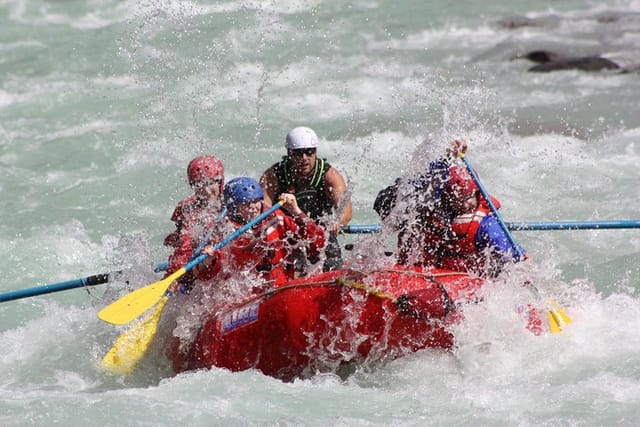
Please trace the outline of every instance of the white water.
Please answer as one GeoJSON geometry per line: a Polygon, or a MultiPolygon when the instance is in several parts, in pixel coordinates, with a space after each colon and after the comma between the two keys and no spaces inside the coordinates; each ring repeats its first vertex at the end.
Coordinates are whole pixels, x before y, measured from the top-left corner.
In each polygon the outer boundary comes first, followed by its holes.
{"type": "MultiPolygon", "coordinates": [[[[426,351],[385,365],[360,370],[344,381],[330,374],[286,384],[255,372],[233,373],[218,369],[169,377],[149,362],[129,380],[103,374],[96,365],[120,331],[96,319],[105,289],[124,293],[124,280],[139,286],[159,279],[150,269],[168,255],[160,242],[172,226],[168,218],[176,202],[188,194],[184,170],[190,157],[209,151],[224,160],[228,178],[246,174],[256,177],[282,155],[285,131],[300,124],[312,126],[322,138],[320,153],[346,174],[353,189],[355,225],[378,221],[371,208],[376,192],[442,149],[451,138],[462,137],[470,143],[469,158],[489,191],[502,200],[502,216],[509,221],[638,219],[639,74],[564,72],[537,75],[525,72],[531,64],[510,58],[529,49],[550,48],[578,54],[608,54],[632,64],[640,51],[640,4],[636,1],[568,1],[405,4],[391,1],[135,2],[52,2],[23,0],[0,2],[0,190],[3,202],[0,229],[1,292],[124,269],[119,281],[86,291],[74,290],[0,305],[0,426],[98,425],[103,426],[140,425],[635,425],[640,406],[639,274],[640,230],[519,232],[514,235],[538,264],[532,275],[541,289],[560,302],[574,320],[563,334],[535,337],[524,330],[511,307],[520,301],[519,274],[492,290],[486,304],[467,308],[467,321],[458,329],[459,347],[452,355],[426,351]],[[539,25],[508,30],[496,24],[502,18],[525,15],[539,25]]],[[[343,236],[343,242],[366,248],[372,236],[343,236]]]]}

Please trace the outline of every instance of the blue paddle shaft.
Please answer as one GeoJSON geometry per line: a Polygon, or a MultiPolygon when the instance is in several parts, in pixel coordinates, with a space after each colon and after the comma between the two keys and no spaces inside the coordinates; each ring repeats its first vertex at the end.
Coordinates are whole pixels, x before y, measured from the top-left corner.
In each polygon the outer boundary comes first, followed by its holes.
{"type": "Polygon", "coordinates": [[[524,254],[521,248],[516,243],[514,239],[497,209],[493,203],[488,193],[480,181],[475,171],[471,165],[465,157],[461,156],[462,160],[471,176],[478,187],[483,197],[486,201],[490,207],[491,211],[495,216],[499,224],[506,236],[513,249],[518,255],[520,259],[524,254]]]}
{"type": "MultiPolygon", "coordinates": [[[[546,222],[544,221],[506,222],[507,228],[512,231],[540,231],[563,230],[579,230],[602,229],[629,229],[640,228],[640,220],[603,220],[601,221],[596,220],[592,221],[564,221],[546,222]]],[[[363,225],[350,225],[343,228],[342,232],[348,234],[365,234],[381,232],[382,226],[378,224],[365,224],[363,225]]]]}
{"type": "Polygon", "coordinates": [[[0,294],[0,302],[10,301],[28,297],[51,293],[82,287],[93,286],[106,283],[109,281],[109,274],[98,274],[83,278],[57,283],[44,285],[36,287],[13,291],[0,294]]]}
{"type": "MultiPolygon", "coordinates": [[[[214,246],[214,250],[219,250],[228,244],[242,234],[260,222],[282,206],[283,202],[278,202],[255,218],[236,230],[214,246]]],[[[206,252],[189,261],[184,267],[187,272],[188,272],[203,261],[209,256],[206,252]]]]}
{"type": "Polygon", "coordinates": [[[517,231],[522,231],[533,230],[537,231],[556,230],[576,230],[599,229],[625,229],[640,228],[640,220],[609,220],[597,221],[567,221],[545,222],[507,222],[507,225],[510,230],[517,231]]]}
{"type": "MultiPolygon", "coordinates": [[[[57,292],[65,290],[102,284],[109,282],[109,274],[98,274],[79,279],[63,282],[39,286],[37,287],[14,291],[4,293],[0,293],[0,302],[4,302],[33,296],[57,292]]],[[[217,250],[220,249],[251,228],[282,206],[280,201],[261,214],[241,227],[213,247],[217,250]]],[[[185,266],[185,270],[189,271],[208,257],[207,253],[200,255],[192,260],[185,266]]],[[[159,263],[153,270],[157,272],[167,269],[166,263],[159,263]]]]}

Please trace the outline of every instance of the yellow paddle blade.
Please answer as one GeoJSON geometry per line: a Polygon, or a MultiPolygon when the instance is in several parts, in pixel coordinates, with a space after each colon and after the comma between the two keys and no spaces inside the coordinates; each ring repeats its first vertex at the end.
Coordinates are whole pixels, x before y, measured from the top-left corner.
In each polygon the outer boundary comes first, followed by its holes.
{"type": "Polygon", "coordinates": [[[164,279],[136,290],[128,294],[104,308],[98,313],[98,317],[103,321],[117,325],[121,325],[129,323],[141,315],[156,304],[166,292],[170,284],[187,272],[184,267],[164,279]]]}
{"type": "Polygon", "coordinates": [[[551,333],[560,333],[563,326],[572,322],[571,317],[566,314],[563,309],[559,306],[557,302],[550,300],[549,303],[550,307],[548,312],[548,316],[550,327],[551,333]]]}
{"type": "Polygon", "coordinates": [[[129,329],[120,335],[113,346],[104,357],[100,365],[111,373],[126,375],[130,374],[138,363],[146,353],[154,338],[162,312],[168,300],[168,296],[164,296],[159,302],[155,309],[129,329]]]}
{"type": "Polygon", "coordinates": [[[561,332],[560,321],[558,317],[554,311],[549,309],[548,314],[548,318],[551,332],[556,334],[561,332]]]}
{"type": "Polygon", "coordinates": [[[568,315],[566,313],[560,306],[556,301],[550,299],[549,304],[554,310],[556,314],[564,324],[568,324],[572,322],[572,318],[568,315]]]}

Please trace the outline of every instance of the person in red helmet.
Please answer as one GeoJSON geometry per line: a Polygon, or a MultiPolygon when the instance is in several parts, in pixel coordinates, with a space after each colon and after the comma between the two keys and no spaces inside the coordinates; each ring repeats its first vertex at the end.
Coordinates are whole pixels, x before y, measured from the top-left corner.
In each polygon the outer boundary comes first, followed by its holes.
{"type": "MultiPolygon", "coordinates": [[[[212,244],[205,246],[202,251],[210,256],[193,269],[194,275],[198,280],[225,279],[235,275],[248,273],[261,280],[264,286],[279,285],[295,277],[295,271],[293,254],[302,249],[309,259],[317,258],[325,243],[325,234],[323,228],[303,212],[293,194],[284,193],[279,196],[283,203],[282,210],[277,210],[250,230],[244,233],[223,249],[215,250],[212,244]]],[[[226,234],[243,226],[270,207],[265,203],[263,190],[257,181],[248,177],[238,177],[228,182],[224,190],[224,202],[228,213],[225,219],[227,227],[226,234]]],[[[219,233],[218,239],[224,237],[219,233]]]]}
{"type": "MultiPolygon", "coordinates": [[[[224,168],[222,162],[212,155],[203,155],[194,158],[188,163],[187,174],[189,184],[193,190],[193,194],[178,203],[171,217],[175,225],[175,230],[164,238],[164,245],[175,249],[169,257],[166,275],[168,276],[189,262],[207,236],[207,228],[211,222],[219,219],[222,214],[222,195],[224,184],[224,168]]],[[[189,272],[181,277],[178,282],[183,290],[187,290],[193,285],[193,275],[189,272]]]]}
{"type": "Polygon", "coordinates": [[[427,171],[417,176],[397,178],[395,182],[378,193],[373,206],[383,221],[383,226],[398,232],[397,239],[397,262],[406,265],[439,266],[444,243],[452,239],[451,223],[455,215],[442,197],[451,167],[460,153],[466,152],[466,143],[456,140],[451,143],[444,156],[429,163],[427,171]]]}
{"type": "MultiPolygon", "coordinates": [[[[443,196],[455,216],[451,223],[453,238],[445,244],[445,248],[439,260],[440,267],[455,270],[472,272],[480,276],[496,277],[506,263],[520,261],[526,258],[525,250],[518,245],[519,250],[514,248],[497,219],[492,213],[488,203],[484,198],[470,174],[464,167],[454,166],[450,168],[443,196]]],[[[500,203],[494,196],[489,196],[496,209],[500,209],[500,203]]]]}
{"type": "Polygon", "coordinates": [[[187,166],[187,175],[189,184],[193,190],[193,194],[178,203],[172,214],[171,219],[175,226],[175,230],[164,238],[164,245],[175,248],[179,243],[182,230],[185,222],[207,223],[206,217],[218,214],[222,207],[222,194],[224,186],[224,168],[222,162],[212,155],[202,155],[191,160],[187,166]]]}
{"type": "MultiPolygon", "coordinates": [[[[430,266],[472,272],[481,276],[495,277],[508,261],[518,261],[522,258],[513,247],[466,169],[455,164],[456,158],[465,152],[467,147],[463,141],[454,140],[444,157],[430,163],[427,173],[413,179],[398,179],[395,184],[381,191],[375,201],[374,208],[385,222],[398,230],[398,262],[402,264],[430,266]]],[[[498,208],[500,204],[498,200],[491,196],[493,204],[498,208]]]]}

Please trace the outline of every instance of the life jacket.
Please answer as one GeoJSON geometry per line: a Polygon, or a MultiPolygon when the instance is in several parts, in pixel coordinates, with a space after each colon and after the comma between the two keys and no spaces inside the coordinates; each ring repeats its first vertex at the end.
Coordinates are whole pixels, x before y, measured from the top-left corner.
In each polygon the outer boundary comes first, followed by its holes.
{"type": "MultiPolygon", "coordinates": [[[[479,204],[475,211],[457,216],[453,219],[451,226],[455,238],[446,244],[446,248],[439,260],[439,267],[459,271],[475,271],[479,273],[484,271],[486,256],[476,247],[476,237],[481,224],[485,217],[492,212],[487,202],[481,196],[479,204]]],[[[497,210],[500,206],[500,202],[492,196],[490,196],[493,203],[497,210]]]]}
{"type": "MultiPolygon", "coordinates": [[[[241,272],[253,273],[268,284],[279,285],[295,277],[295,260],[292,255],[301,245],[308,257],[317,257],[325,244],[325,235],[323,229],[309,217],[301,215],[294,218],[287,215],[279,209],[271,214],[261,222],[237,237],[227,246],[220,249],[216,262],[205,269],[193,269],[195,277],[200,280],[208,280],[216,277],[220,280],[225,280],[241,272]]],[[[235,230],[243,226],[241,222],[235,221],[231,215],[226,218],[235,230]]],[[[262,212],[268,208],[263,205],[262,212]]],[[[225,235],[228,230],[221,230],[225,235]]]]}
{"type": "Polygon", "coordinates": [[[327,172],[331,166],[325,159],[320,159],[316,158],[314,169],[311,179],[308,183],[302,185],[294,180],[291,164],[286,155],[282,161],[273,165],[272,168],[278,181],[278,188],[275,196],[276,200],[283,193],[290,193],[295,195],[299,206],[310,218],[317,219],[324,215],[330,214],[333,209],[333,202],[326,196],[326,184],[325,177],[327,172]]]}
{"type": "MultiPolygon", "coordinates": [[[[197,199],[194,194],[178,203],[172,215],[171,219],[174,223],[176,228],[173,232],[166,236],[164,240],[164,245],[173,248],[173,252],[168,259],[168,267],[165,273],[165,277],[167,277],[188,263],[201,243],[200,239],[205,238],[209,233],[208,231],[211,227],[211,223],[220,218],[220,209],[210,204],[204,204],[197,199]]],[[[193,275],[191,270],[178,279],[185,289],[190,289],[193,283],[193,275]]]]}
{"type": "MultiPolygon", "coordinates": [[[[285,275],[286,266],[284,260],[288,253],[286,246],[286,232],[284,214],[280,211],[275,211],[264,220],[256,227],[252,228],[235,239],[230,246],[229,253],[233,260],[232,264],[234,269],[238,271],[249,271],[253,269],[265,280],[281,280],[285,275]]],[[[236,229],[243,225],[235,223],[236,229]]]]}
{"type": "Polygon", "coordinates": [[[175,225],[175,230],[165,237],[163,244],[166,246],[176,248],[180,245],[181,234],[186,227],[193,232],[197,232],[196,228],[203,228],[207,226],[211,220],[220,215],[220,208],[203,203],[194,196],[196,195],[192,195],[179,202],[172,213],[171,220],[175,225]]]}

